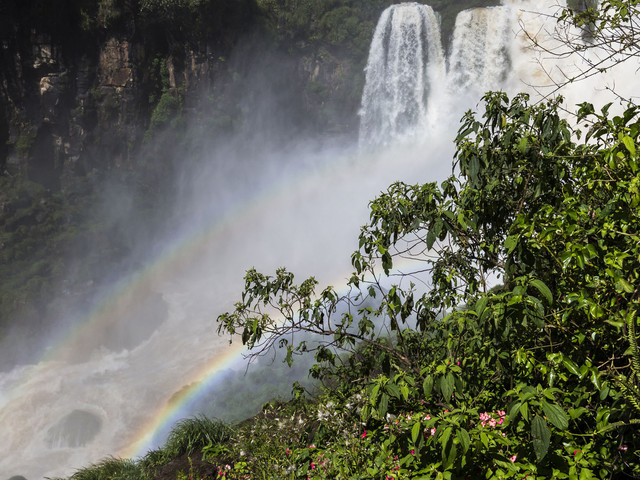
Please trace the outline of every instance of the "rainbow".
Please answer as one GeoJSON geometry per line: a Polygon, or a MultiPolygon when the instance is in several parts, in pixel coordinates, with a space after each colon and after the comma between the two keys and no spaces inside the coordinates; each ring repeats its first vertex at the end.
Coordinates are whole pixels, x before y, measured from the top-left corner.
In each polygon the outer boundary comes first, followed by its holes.
{"type": "Polygon", "coordinates": [[[120,456],[126,458],[136,458],[142,456],[155,446],[157,432],[162,431],[174,424],[182,418],[182,414],[192,401],[198,398],[201,393],[209,391],[210,387],[215,383],[217,374],[221,371],[231,366],[238,361],[243,349],[240,345],[227,350],[224,354],[218,356],[210,363],[203,366],[193,377],[191,381],[165,404],[156,410],[152,416],[145,422],[127,446],[119,452],[120,456]]]}
{"type": "MultiPolygon", "coordinates": [[[[335,172],[335,159],[312,169],[302,169],[282,181],[275,182],[251,197],[237,204],[207,224],[194,225],[190,230],[179,232],[165,249],[149,262],[145,267],[121,280],[108,290],[91,311],[84,314],[82,322],[76,323],[74,327],[60,333],[35,364],[41,365],[65,360],[84,345],[92,345],[98,331],[102,326],[111,324],[113,320],[133,307],[162,281],[188,271],[209,248],[212,243],[223,237],[237,222],[252,218],[282,199],[285,192],[302,191],[322,176],[335,172]]],[[[170,399],[161,403],[135,430],[129,438],[124,440],[117,454],[127,458],[141,456],[152,447],[157,435],[179,420],[190,404],[202,393],[209,390],[216,380],[219,373],[241,360],[244,348],[238,341],[213,355],[210,361],[192,371],[184,381],[184,387],[170,399]]],[[[40,369],[36,368],[29,371],[26,377],[16,379],[13,386],[0,395],[0,406],[22,401],[30,375],[41,375],[40,369]]],[[[339,279],[339,283],[344,283],[344,277],[339,279]]]]}

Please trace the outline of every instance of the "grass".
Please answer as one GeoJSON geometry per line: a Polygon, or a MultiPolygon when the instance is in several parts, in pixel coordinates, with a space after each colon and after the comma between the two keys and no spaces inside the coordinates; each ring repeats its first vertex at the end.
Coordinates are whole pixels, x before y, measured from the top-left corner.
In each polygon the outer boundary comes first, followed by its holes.
{"type": "Polygon", "coordinates": [[[142,469],[134,460],[128,459],[122,459],[110,457],[86,468],[78,471],[71,476],[68,480],[142,480],[147,478],[142,469]]]}
{"type": "Polygon", "coordinates": [[[163,449],[167,456],[174,458],[184,454],[191,454],[195,452],[200,451],[207,446],[221,443],[228,439],[231,433],[230,428],[220,421],[210,419],[204,416],[199,416],[179,421],[169,434],[167,441],[163,449]]]}

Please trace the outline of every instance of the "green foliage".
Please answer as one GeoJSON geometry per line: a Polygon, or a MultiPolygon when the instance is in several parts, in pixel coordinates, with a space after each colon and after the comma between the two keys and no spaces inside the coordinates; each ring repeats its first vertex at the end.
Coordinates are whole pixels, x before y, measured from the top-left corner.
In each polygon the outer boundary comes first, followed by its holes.
{"type": "MultiPolygon", "coordinates": [[[[357,447],[336,438],[353,438],[356,432],[338,429],[321,438],[332,438],[323,450],[327,471],[297,465],[311,479],[355,475],[348,452],[357,452],[358,465],[370,465],[366,478],[464,478],[486,472],[486,479],[524,476],[601,478],[625,471],[626,474],[638,474],[640,465],[631,453],[639,447],[627,431],[636,424],[629,416],[637,401],[633,368],[626,358],[625,325],[633,332],[637,323],[640,241],[638,148],[640,136],[640,108],[631,106],[620,115],[609,116],[609,106],[596,113],[591,105],[581,105],[577,119],[590,125],[584,136],[559,115],[560,99],[532,106],[524,94],[510,100],[502,92],[485,96],[486,107],[481,119],[469,111],[464,117],[456,140],[456,165],[459,173],[440,184],[409,185],[397,183],[370,204],[370,223],[361,229],[359,250],[351,256],[355,271],[350,281],[351,293],[340,297],[331,287],[315,295],[316,281],[313,278],[294,284],[293,275],[281,268],[273,278],[250,270],[245,277],[245,291],[234,312],[219,316],[221,332],[240,334],[243,342],[258,355],[277,345],[287,350],[289,361],[294,354],[314,351],[317,363],[313,375],[331,375],[340,386],[333,391],[342,399],[356,394],[366,400],[359,405],[357,424],[366,432],[357,447]],[[417,266],[413,274],[403,267],[402,284],[383,284],[380,278],[393,274],[395,257],[414,258],[417,266]],[[358,367],[356,374],[341,366],[340,350],[352,353],[344,365],[358,367]],[[316,334],[316,339],[291,340],[297,333],[316,334]],[[363,361],[368,349],[378,362],[363,361]],[[383,446],[374,450],[367,447],[369,440],[383,446]],[[429,290],[419,290],[416,285],[429,283],[429,290]],[[352,383],[353,377],[364,379],[363,383],[352,383]],[[402,428],[394,430],[398,417],[402,428]],[[502,284],[494,289],[496,277],[502,284]]],[[[316,465],[319,459],[310,454],[304,457],[316,465]]],[[[628,337],[633,349],[635,333],[628,337]]]]}
{"type": "Polygon", "coordinates": [[[29,154],[35,142],[36,136],[34,132],[28,131],[21,131],[21,133],[16,141],[15,148],[17,154],[22,158],[26,158],[29,154]]]}
{"type": "Polygon", "coordinates": [[[228,427],[223,423],[203,416],[180,420],[172,429],[163,450],[165,457],[169,459],[177,457],[183,454],[192,454],[199,451],[208,446],[220,444],[229,437],[230,431],[228,427]]]}
{"type": "Polygon", "coordinates": [[[572,1],[559,17],[560,32],[558,36],[563,45],[562,51],[550,52],[560,56],[565,56],[569,53],[575,53],[585,60],[576,74],[569,76],[563,81],[559,83],[558,87],[575,81],[594,76],[630,59],[640,56],[640,37],[638,20],[640,16],[640,3],[636,0],[604,0],[599,2],[595,0],[585,0],[578,2],[572,1]],[[590,50],[599,52],[596,56],[591,57],[590,50]],[[573,33],[577,30],[578,34],[573,33]]]}
{"type": "Polygon", "coordinates": [[[139,467],[135,461],[127,459],[109,458],[84,469],[79,470],[70,477],[69,480],[142,480],[147,478],[139,467]]]}
{"type": "Polygon", "coordinates": [[[37,184],[1,177],[0,182],[1,191],[7,196],[3,200],[3,215],[0,219],[0,260],[4,266],[0,273],[0,314],[6,318],[11,318],[11,314],[31,299],[43,296],[50,292],[52,276],[61,271],[63,264],[62,253],[71,239],[75,236],[79,211],[78,207],[60,194],[53,194],[37,184]]]}
{"type": "Polygon", "coordinates": [[[181,117],[181,101],[175,92],[165,91],[160,98],[151,115],[149,127],[145,135],[145,139],[150,140],[161,128],[172,127],[174,128],[180,125],[181,117]]]}

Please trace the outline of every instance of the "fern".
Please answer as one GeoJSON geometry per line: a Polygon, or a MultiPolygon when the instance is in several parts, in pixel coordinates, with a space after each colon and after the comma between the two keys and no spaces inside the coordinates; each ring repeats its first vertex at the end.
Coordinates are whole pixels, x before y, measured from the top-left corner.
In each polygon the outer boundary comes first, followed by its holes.
{"type": "Polygon", "coordinates": [[[627,315],[627,338],[630,346],[629,350],[631,355],[631,372],[629,376],[620,375],[616,377],[616,382],[628,403],[640,415],[640,351],[638,347],[636,332],[636,311],[634,310],[627,315]]]}

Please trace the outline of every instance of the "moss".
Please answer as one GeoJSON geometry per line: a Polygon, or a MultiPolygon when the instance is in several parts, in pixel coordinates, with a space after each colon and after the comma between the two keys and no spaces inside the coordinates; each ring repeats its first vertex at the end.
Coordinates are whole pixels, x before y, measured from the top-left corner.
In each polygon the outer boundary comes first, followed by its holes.
{"type": "Polygon", "coordinates": [[[15,143],[15,150],[20,158],[27,158],[31,150],[35,143],[36,138],[36,134],[30,130],[22,130],[18,138],[15,143]]]}
{"type": "Polygon", "coordinates": [[[178,126],[181,118],[181,109],[182,105],[180,99],[172,93],[167,91],[160,98],[151,115],[149,127],[145,135],[146,139],[150,139],[157,130],[170,125],[178,126]]]}

